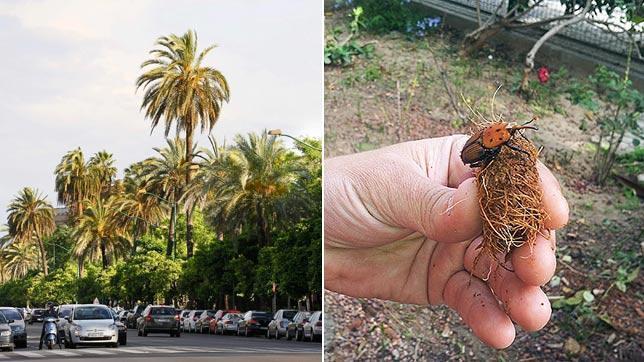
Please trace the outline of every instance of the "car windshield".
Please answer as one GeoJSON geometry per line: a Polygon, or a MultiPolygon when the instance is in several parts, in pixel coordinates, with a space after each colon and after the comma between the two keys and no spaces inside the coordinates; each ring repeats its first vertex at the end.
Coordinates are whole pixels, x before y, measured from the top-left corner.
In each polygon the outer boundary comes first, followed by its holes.
{"type": "Polygon", "coordinates": [[[216,311],[210,310],[208,310],[207,313],[208,316],[214,316],[216,313],[216,311]]]}
{"type": "Polygon", "coordinates": [[[293,318],[297,313],[297,311],[284,311],[283,314],[283,318],[287,319],[292,320],[293,318]]]}
{"type": "Polygon", "coordinates": [[[39,309],[35,309],[32,314],[35,315],[41,315],[43,312],[43,310],[39,309]]]}
{"type": "Polygon", "coordinates": [[[4,310],[0,310],[0,314],[2,314],[9,320],[22,320],[22,316],[14,309],[2,309],[4,310]]]}
{"type": "Polygon", "coordinates": [[[80,307],[75,309],[74,314],[74,320],[90,320],[109,319],[113,319],[111,312],[107,309],[103,307],[80,307]]]}
{"type": "Polygon", "coordinates": [[[152,307],[151,310],[150,314],[155,315],[175,315],[176,313],[175,309],[170,307],[152,307]]]}
{"type": "Polygon", "coordinates": [[[257,317],[264,318],[270,318],[270,314],[266,312],[253,312],[252,315],[253,318],[257,317]]]}
{"type": "Polygon", "coordinates": [[[237,320],[243,317],[239,314],[227,314],[227,315],[223,317],[230,320],[237,320]]]}
{"type": "Polygon", "coordinates": [[[197,310],[199,311],[195,311],[194,315],[197,316],[202,314],[204,312],[201,310],[197,310]]]}
{"type": "Polygon", "coordinates": [[[5,324],[7,323],[7,319],[5,317],[1,312],[0,315],[0,324],[5,324]]]}
{"type": "Polygon", "coordinates": [[[71,315],[71,309],[69,308],[64,308],[59,311],[59,317],[63,318],[71,315]]]}

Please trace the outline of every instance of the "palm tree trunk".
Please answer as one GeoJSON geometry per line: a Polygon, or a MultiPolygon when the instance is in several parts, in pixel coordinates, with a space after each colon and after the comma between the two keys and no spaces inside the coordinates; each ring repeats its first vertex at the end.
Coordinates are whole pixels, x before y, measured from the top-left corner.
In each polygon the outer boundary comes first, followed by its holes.
{"type": "Polygon", "coordinates": [[[175,232],[176,216],[176,206],[174,203],[171,208],[171,212],[169,228],[168,241],[166,251],[166,257],[170,257],[172,253],[173,247],[176,241],[174,239],[175,232]]]}
{"type": "MultiPolygon", "coordinates": [[[[192,145],[193,131],[190,127],[193,122],[189,122],[186,128],[186,161],[188,165],[186,176],[186,188],[188,188],[190,184],[192,177],[192,171],[191,167],[192,161],[192,145]]],[[[193,256],[193,252],[192,233],[193,229],[192,216],[194,208],[192,207],[186,210],[186,236],[187,258],[191,258],[193,256]]]]}
{"type": "Polygon", "coordinates": [[[38,244],[40,251],[41,264],[43,271],[44,275],[47,276],[48,274],[48,268],[46,254],[45,247],[43,242],[42,239],[38,238],[38,244]]]}
{"type": "Polygon", "coordinates": [[[265,214],[265,210],[261,203],[257,203],[258,225],[258,231],[260,239],[262,246],[268,246],[270,243],[270,237],[268,229],[268,222],[265,214]]]}
{"type": "Polygon", "coordinates": [[[108,262],[106,252],[106,246],[104,241],[102,239],[101,242],[100,248],[102,260],[102,266],[103,270],[107,269],[108,265],[108,262]]]}

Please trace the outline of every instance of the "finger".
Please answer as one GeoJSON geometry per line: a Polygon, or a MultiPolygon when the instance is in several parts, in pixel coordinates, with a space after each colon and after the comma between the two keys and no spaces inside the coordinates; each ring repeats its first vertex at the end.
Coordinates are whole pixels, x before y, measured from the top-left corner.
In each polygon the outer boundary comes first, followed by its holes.
{"type": "MultiPolygon", "coordinates": [[[[551,307],[546,295],[538,286],[530,285],[524,282],[513,272],[499,266],[497,260],[503,261],[503,255],[497,256],[495,260],[485,253],[481,255],[475,266],[474,261],[482,249],[478,248],[483,238],[477,238],[470,245],[466,251],[464,261],[465,269],[469,271],[474,275],[485,280],[492,289],[495,295],[503,304],[505,310],[515,322],[527,331],[535,331],[541,329],[549,320],[551,313],[551,307]]],[[[506,263],[505,267],[512,270],[512,263],[506,263]]]]}
{"type": "Polygon", "coordinates": [[[460,156],[462,150],[465,144],[470,137],[466,135],[455,135],[451,137],[452,139],[452,143],[450,151],[450,157],[448,171],[448,187],[456,187],[462,183],[465,180],[474,176],[473,170],[469,165],[464,164],[460,156]]]}
{"type": "Polygon", "coordinates": [[[474,334],[485,343],[493,348],[502,349],[511,345],[515,337],[515,329],[508,315],[499,307],[498,303],[485,283],[475,277],[471,277],[466,271],[460,271],[453,275],[445,286],[444,297],[446,304],[457,312],[466,324],[470,326],[474,334]]]}
{"type": "Polygon", "coordinates": [[[555,243],[555,234],[552,230],[549,234],[549,239],[544,238],[541,234],[537,235],[534,245],[525,244],[512,252],[512,265],[517,276],[524,282],[529,285],[533,285],[538,286],[546,284],[553,276],[556,268],[555,243]]]}
{"type": "Polygon", "coordinates": [[[473,178],[466,180],[455,189],[428,182],[421,176],[417,176],[413,183],[406,186],[402,185],[401,189],[407,202],[397,202],[394,206],[396,210],[395,214],[403,217],[399,220],[406,226],[422,233],[430,239],[441,242],[461,242],[472,238],[481,233],[482,227],[477,196],[477,188],[473,178]]]}
{"type": "Polygon", "coordinates": [[[567,202],[563,195],[558,181],[555,177],[543,163],[538,162],[537,167],[540,176],[542,192],[543,192],[543,206],[547,216],[545,223],[545,227],[549,229],[558,229],[567,224],[569,217],[569,207],[567,202]]]}

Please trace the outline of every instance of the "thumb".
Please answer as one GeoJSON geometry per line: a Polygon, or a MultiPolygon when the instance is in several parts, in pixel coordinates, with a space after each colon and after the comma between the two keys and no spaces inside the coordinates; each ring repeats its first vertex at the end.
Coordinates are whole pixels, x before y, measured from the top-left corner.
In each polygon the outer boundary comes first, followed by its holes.
{"type": "Polygon", "coordinates": [[[400,188],[405,202],[398,202],[394,214],[398,215],[398,223],[421,233],[430,239],[441,242],[459,242],[471,239],[481,234],[482,224],[479,212],[479,205],[477,195],[477,188],[474,178],[469,178],[464,181],[456,188],[450,188],[437,183],[431,182],[420,175],[410,181],[408,187],[400,188]]]}

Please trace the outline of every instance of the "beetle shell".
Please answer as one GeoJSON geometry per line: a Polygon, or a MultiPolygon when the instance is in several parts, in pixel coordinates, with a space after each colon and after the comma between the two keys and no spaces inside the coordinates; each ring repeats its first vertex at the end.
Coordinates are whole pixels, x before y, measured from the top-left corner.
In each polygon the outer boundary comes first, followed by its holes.
{"type": "Polygon", "coordinates": [[[465,144],[461,152],[461,158],[464,164],[470,164],[479,161],[484,158],[485,154],[485,150],[482,145],[480,141],[482,135],[484,130],[480,130],[471,136],[465,144]]]}
{"type": "Polygon", "coordinates": [[[511,135],[507,128],[507,123],[502,122],[493,124],[483,130],[481,137],[482,145],[485,148],[489,149],[498,147],[504,144],[510,140],[511,135]]]}

